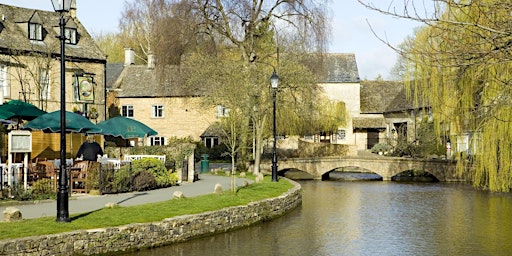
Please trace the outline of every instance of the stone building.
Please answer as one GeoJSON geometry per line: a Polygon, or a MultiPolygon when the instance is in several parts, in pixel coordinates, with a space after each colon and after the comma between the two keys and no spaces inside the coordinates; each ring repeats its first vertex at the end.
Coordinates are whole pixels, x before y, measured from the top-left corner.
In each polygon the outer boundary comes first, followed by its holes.
{"type": "Polygon", "coordinates": [[[151,57],[148,65],[134,65],[134,50],[125,48],[125,64],[108,64],[108,71],[113,74],[108,78],[108,110],[114,112],[118,110],[122,116],[130,117],[143,123],[157,131],[158,135],[149,137],[146,141],[138,140],[136,144],[155,145],[166,145],[168,139],[173,137],[182,138],[190,138],[196,141],[200,140],[200,135],[212,124],[217,120],[216,108],[208,108],[201,104],[200,97],[204,95],[206,88],[188,88],[184,82],[183,74],[178,66],[169,66],[159,75],[151,57]]]}
{"type": "MultiPolygon", "coordinates": [[[[0,3],[0,104],[13,100],[18,100],[30,103],[45,111],[50,112],[61,109],[61,80],[60,55],[61,51],[60,42],[60,13],[12,6],[0,3]]],[[[106,112],[105,103],[106,56],[100,49],[86,29],[77,18],[76,2],[73,0],[71,10],[64,14],[66,19],[65,32],[65,82],[65,102],[66,110],[82,113],[95,122],[104,121],[106,112]]],[[[32,158],[54,158],[58,156],[59,148],[59,139],[58,134],[45,134],[37,131],[32,133],[33,141],[32,158]]],[[[75,140],[74,146],[68,138],[67,143],[68,158],[72,156],[76,147],[80,145],[81,139],[75,140]]],[[[4,148],[1,156],[5,157],[6,150],[4,148]]]]}
{"type": "MultiPolygon", "coordinates": [[[[13,99],[21,100],[32,104],[48,112],[60,109],[60,41],[58,37],[60,33],[59,23],[60,13],[54,12],[30,9],[0,4],[0,104],[13,99]]],[[[76,16],[76,3],[69,13],[65,13],[67,22],[65,28],[66,39],[65,43],[66,67],[65,73],[66,85],[66,110],[71,111],[83,112],[100,121],[105,119],[105,79],[106,57],[76,16]]]]}

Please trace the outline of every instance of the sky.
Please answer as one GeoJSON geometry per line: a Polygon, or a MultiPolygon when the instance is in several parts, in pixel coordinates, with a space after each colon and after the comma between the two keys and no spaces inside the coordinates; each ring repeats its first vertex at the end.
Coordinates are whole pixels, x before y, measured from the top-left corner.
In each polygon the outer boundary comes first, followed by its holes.
{"type": "MultiPolygon", "coordinates": [[[[330,14],[332,18],[332,34],[328,52],[333,53],[355,53],[360,78],[372,80],[379,75],[388,80],[390,72],[397,59],[397,54],[386,45],[377,39],[370,29],[369,23],[380,37],[386,38],[393,45],[399,45],[408,35],[412,35],[414,28],[421,24],[412,21],[390,17],[367,9],[356,0],[331,0],[330,14]]],[[[125,6],[125,0],[77,0],[77,17],[91,34],[117,32],[121,13],[125,6]]],[[[0,3],[28,8],[53,11],[51,0],[0,0],[0,3]]],[[[378,3],[384,6],[393,0],[364,0],[371,2],[378,3]]]]}

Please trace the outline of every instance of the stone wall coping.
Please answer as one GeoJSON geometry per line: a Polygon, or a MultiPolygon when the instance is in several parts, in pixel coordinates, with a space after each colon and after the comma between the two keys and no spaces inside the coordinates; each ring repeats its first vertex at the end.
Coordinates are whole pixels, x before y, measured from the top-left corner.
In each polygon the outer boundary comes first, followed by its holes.
{"type": "Polygon", "coordinates": [[[301,205],[302,201],[302,188],[297,182],[284,178],[280,179],[291,182],[295,186],[279,196],[248,203],[244,205],[227,207],[222,209],[195,214],[183,215],[170,218],[166,218],[161,221],[145,223],[134,223],[120,226],[79,230],[56,234],[0,240],[0,255],[91,255],[131,251],[161,246],[234,230],[246,227],[281,216],[301,205]]]}

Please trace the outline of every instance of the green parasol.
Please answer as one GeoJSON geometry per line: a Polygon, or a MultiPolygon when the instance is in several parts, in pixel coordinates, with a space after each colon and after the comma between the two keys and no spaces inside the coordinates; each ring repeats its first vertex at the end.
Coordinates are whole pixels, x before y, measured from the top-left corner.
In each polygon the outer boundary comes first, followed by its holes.
{"type": "MultiPolygon", "coordinates": [[[[41,115],[24,125],[23,129],[39,130],[43,130],[45,132],[60,132],[60,110],[55,111],[41,115]]],[[[86,118],[78,114],[67,111],[65,112],[66,122],[66,132],[85,133],[100,133],[101,129],[86,118]]]]}
{"type": "Polygon", "coordinates": [[[146,125],[134,119],[128,118],[121,116],[117,116],[101,122],[96,125],[103,130],[102,131],[101,134],[106,135],[110,135],[116,137],[120,137],[124,139],[137,138],[142,138],[146,136],[151,136],[159,134],[154,130],[146,125]]]}

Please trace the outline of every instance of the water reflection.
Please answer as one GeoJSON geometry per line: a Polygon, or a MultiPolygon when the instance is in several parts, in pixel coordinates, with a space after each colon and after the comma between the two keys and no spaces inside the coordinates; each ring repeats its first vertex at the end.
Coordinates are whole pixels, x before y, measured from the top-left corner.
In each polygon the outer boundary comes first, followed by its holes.
{"type": "Polygon", "coordinates": [[[303,181],[303,205],[298,209],[278,219],[258,226],[157,249],[135,253],[130,255],[263,255],[357,255],[510,255],[512,249],[512,197],[508,194],[495,194],[475,190],[468,186],[457,184],[435,183],[354,182],[303,181]]]}

